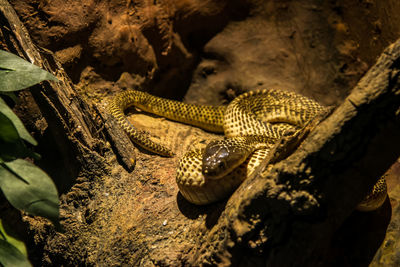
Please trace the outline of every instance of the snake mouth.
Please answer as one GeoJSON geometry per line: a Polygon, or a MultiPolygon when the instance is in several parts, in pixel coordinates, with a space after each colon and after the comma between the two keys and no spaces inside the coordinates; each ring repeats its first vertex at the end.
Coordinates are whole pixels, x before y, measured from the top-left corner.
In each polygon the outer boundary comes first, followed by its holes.
{"type": "Polygon", "coordinates": [[[211,179],[219,179],[229,174],[234,168],[227,168],[227,167],[224,161],[217,161],[212,163],[208,162],[207,164],[203,164],[202,171],[203,174],[206,178],[211,179]]]}

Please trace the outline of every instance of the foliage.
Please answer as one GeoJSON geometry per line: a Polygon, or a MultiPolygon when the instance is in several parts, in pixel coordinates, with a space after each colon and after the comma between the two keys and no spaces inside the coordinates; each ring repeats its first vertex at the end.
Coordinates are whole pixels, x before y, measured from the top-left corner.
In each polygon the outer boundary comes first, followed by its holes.
{"type": "MultiPolygon", "coordinates": [[[[59,209],[59,205],[57,189],[49,176],[39,168],[25,158],[39,159],[39,155],[33,152],[27,145],[31,146],[37,145],[36,140],[31,136],[17,116],[13,112],[2,98],[0,98],[0,188],[6,199],[16,208],[32,215],[42,216],[49,219],[58,226],[59,209]]],[[[44,70],[10,53],[0,50],[0,94],[7,94],[14,91],[21,90],[45,80],[57,80],[55,76],[44,70]]],[[[0,263],[4,266],[30,266],[23,243],[7,234],[2,224],[0,224],[0,263]]]]}

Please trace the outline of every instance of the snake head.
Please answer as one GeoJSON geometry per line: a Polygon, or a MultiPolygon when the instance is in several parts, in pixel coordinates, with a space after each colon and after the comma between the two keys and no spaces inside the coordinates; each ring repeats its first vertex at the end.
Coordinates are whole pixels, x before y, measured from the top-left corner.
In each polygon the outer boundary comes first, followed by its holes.
{"type": "Polygon", "coordinates": [[[219,140],[217,141],[213,141],[208,144],[205,149],[203,157],[202,172],[205,177],[212,179],[218,179],[228,174],[241,164],[247,158],[243,156],[241,149],[231,142],[227,142],[227,140],[219,140]]]}

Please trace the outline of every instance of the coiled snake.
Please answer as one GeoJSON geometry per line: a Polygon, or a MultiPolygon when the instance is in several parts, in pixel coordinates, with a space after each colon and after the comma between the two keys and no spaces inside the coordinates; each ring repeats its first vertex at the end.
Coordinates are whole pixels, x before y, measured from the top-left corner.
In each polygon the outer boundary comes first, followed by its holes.
{"type": "MultiPolygon", "coordinates": [[[[208,204],[225,198],[239,186],[242,181],[254,173],[266,157],[274,143],[284,135],[295,132],[303,127],[313,118],[327,109],[313,100],[291,92],[268,89],[246,92],[237,97],[227,106],[209,106],[189,104],[157,97],[141,91],[133,90],[128,90],[115,96],[109,106],[109,111],[134,142],[145,149],[160,155],[170,157],[174,154],[167,148],[149,139],[143,132],[139,131],[126,119],[124,112],[128,107],[135,106],[142,110],[180,122],[196,126],[209,131],[225,134],[225,140],[212,141],[203,149],[197,149],[187,152],[179,162],[176,179],[180,192],[189,202],[200,205],[208,204]]],[[[358,205],[358,209],[366,211],[376,209],[382,205],[386,197],[386,185],[385,178],[381,177],[363,202],[358,205]]]]}

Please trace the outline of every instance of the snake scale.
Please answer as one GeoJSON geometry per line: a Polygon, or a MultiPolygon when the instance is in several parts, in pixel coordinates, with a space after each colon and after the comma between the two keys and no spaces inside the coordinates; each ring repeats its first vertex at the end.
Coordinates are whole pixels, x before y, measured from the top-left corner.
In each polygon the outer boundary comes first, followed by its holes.
{"type": "MultiPolygon", "coordinates": [[[[127,108],[134,106],[144,111],[176,121],[196,126],[209,131],[219,133],[224,133],[225,139],[210,142],[205,148],[188,151],[179,161],[176,179],[180,192],[189,202],[199,205],[205,205],[225,198],[233,192],[241,183],[245,179],[253,174],[267,156],[273,145],[283,136],[294,132],[302,128],[315,116],[327,109],[313,100],[295,93],[271,89],[258,90],[245,93],[237,97],[228,106],[212,106],[189,104],[157,97],[150,94],[132,89],[123,92],[114,97],[109,106],[109,110],[119,124],[136,144],[147,150],[163,156],[172,157],[174,153],[162,145],[152,141],[148,136],[134,127],[125,117],[124,112],[127,108]]],[[[386,198],[386,183],[385,178],[381,177],[364,200],[358,205],[358,209],[364,211],[374,210],[380,207],[386,198]]]]}

